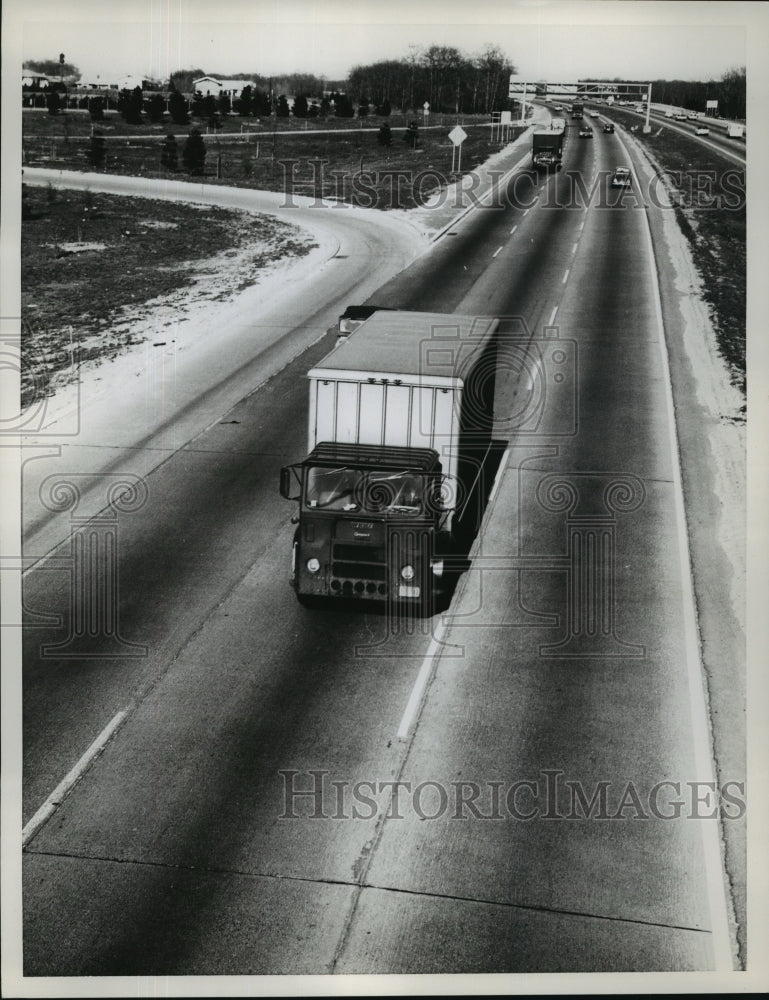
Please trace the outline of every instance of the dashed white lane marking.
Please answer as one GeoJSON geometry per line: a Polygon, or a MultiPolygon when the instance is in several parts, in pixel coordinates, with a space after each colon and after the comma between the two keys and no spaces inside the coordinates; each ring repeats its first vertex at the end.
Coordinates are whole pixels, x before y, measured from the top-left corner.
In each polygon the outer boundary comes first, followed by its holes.
{"type": "Polygon", "coordinates": [[[548,322],[548,327],[553,325],[559,306],[555,306],[552,311],[551,315],[548,322]]]}
{"type": "Polygon", "coordinates": [[[510,231],[510,235],[513,235],[517,229],[518,227],[516,226],[518,225],[514,226],[513,227],[510,231]]]}
{"type": "Polygon", "coordinates": [[[74,766],[25,826],[22,831],[22,847],[26,844],[30,839],[55,811],[104,748],[111,737],[124,720],[127,714],[127,710],[123,710],[116,715],[97,737],[74,766]]]}
{"type": "Polygon", "coordinates": [[[571,270],[567,268],[562,279],[562,284],[564,284],[567,282],[570,271],[571,270]]]}
{"type": "Polygon", "coordinates": [[[500,248],[499,246],[495,252],[494,251],[493,257],[496,258],[503,248],[501,245],[500,248]]]}
{"type": "Polygon", "coordinates": [[[575,242],[572,247],[572,254],[576,253],[577,248],[578,244],[579,243],[575,242]]]}
{"type": "Polygon", "coordinates": [[[530,208],[526,208],[523,212],[523,216],[526,216],[530,210],[530,208]]]}
{"type": "Polygon", "coordinates": [[[446,628],[443,618],[441,619],[424,658],[412,690],[398,730],[398,740],[403,741],[407,740],[412,725],[420,708],[426,687],[437,661],[436,655],[441,647],[446,628]]]}

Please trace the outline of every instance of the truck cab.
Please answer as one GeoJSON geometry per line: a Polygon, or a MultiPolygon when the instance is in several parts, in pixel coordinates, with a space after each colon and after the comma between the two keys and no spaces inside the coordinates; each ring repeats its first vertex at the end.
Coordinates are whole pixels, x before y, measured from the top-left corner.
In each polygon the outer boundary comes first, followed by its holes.
{"type": "Polygon", "coordinates": [[[449,541],[441,532],[448,514],[441,504],[441,468],[438,453],[431,449],[408,449],[322,442],[299,464],[282,469],[281,492],[285,498],[300,500],[299,524],[293,542],[291,582],[300,598],[324,596],[419,602],[442,591],[449,541]]]}

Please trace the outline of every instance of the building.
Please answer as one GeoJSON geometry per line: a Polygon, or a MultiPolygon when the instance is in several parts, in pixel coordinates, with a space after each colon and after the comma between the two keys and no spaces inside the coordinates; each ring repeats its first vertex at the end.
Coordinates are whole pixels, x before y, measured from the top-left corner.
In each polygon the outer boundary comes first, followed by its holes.
{"type": "Polygon", "coordinates": [[[228,96],[232,99],[239,98],[243,90],[247,85],[255,89],[256,85],[253,81],[239,79],[237,80],[218,79],[211,76],[204,76],[193,81],[193,92],[200,92],[204,97],[210,95],[217,98],[223,94],[228,96]]]}
{"type": "Polygon", "coordinates": [[[36,90],[47,89],[51,83],[49,77],[45,74],[25,69],[22,73],[22,89],[27,89],[36,90]]]}

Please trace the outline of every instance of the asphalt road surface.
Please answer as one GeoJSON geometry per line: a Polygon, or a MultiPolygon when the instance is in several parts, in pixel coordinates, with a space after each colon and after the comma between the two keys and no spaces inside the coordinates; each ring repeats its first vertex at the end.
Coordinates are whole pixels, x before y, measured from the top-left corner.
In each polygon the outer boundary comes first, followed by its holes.
{"type": "Polygon", "coordinates": [[[105,637],[72,618],[90,604],[72,598],[77,559],[88,557],[68,542],[25,578],[24,598],[29,620],[24,653],[24,822],[28,822],[101,732],[105,743],[68,795],[28,832],[24,856],[24,969],[29,976],[666,971],[730,968],[714,819],[703,779],[703,710],[696,665],[668,385],[645,213],[633,195],[607,188],[604,204],[569,204],[577,175],[587,184],[628,160],[616,135],[581,140],[570,126],[562,172],[511,180],[502,207],[477,210],[370,299],[402,308],[503,316],[509,336],[498,375],[495,436],[504,452],[472,560],[447,611],[430,619],[399,619],[351,608],[304,609],[288,586],[293,506],[277,494],[279,468],[303,457],[306,444],[306,372],[333,346],[331,335],[314,342],[253,393],[245,394],[146,473],[138,510],[98,522],[89,544],[113,544],[119,556],[107,610],[113,656],[103,656],[105,637]],[[61,615],[59,627],[45,627],[42,615],[61,615]]]}

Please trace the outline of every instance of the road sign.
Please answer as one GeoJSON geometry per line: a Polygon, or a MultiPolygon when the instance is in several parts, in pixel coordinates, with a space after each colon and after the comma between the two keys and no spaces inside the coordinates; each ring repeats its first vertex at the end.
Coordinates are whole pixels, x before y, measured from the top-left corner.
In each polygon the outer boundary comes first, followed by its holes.
{"type": "Polygon", "coordinates": [[[467,138],[467,134],[458,124],[449,134],[449,138],[454,146],[458,146],[467,138]]]}

